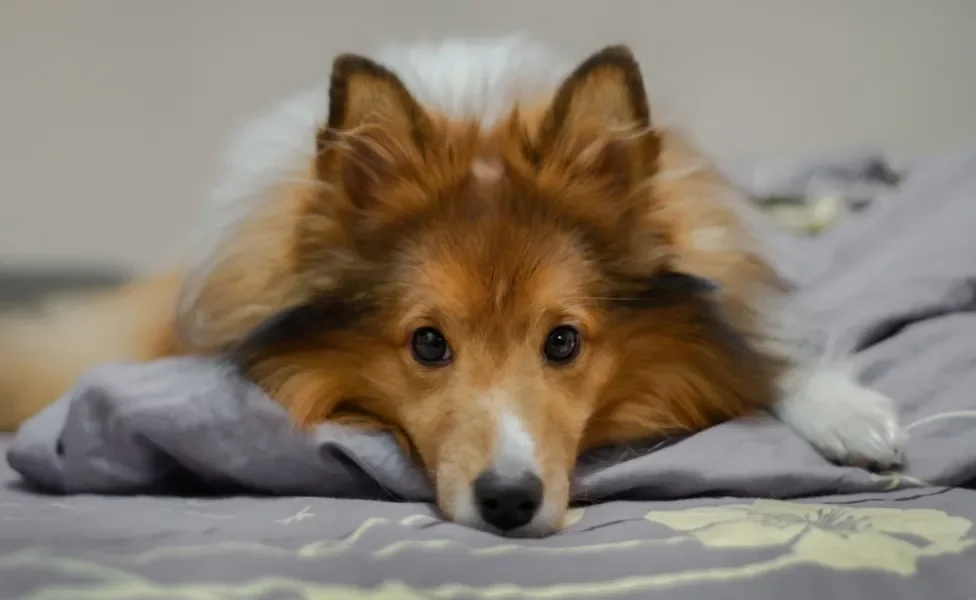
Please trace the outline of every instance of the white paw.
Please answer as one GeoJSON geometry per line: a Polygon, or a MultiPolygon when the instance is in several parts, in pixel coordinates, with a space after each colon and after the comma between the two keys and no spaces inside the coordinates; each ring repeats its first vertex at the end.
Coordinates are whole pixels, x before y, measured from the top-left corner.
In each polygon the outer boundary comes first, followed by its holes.
{"type": "Polygon", "coordinates": [[[857,466],[885,470],[899,465],[903,461],[902,450],[904,439],[892,401],[885,396],[866,388],[849,391],[846,396],[831,403],[823,401],[825,412],[813,417],[807,440],[827,458],[836,462],[857,466]]]}
{"type": "Polygon", "coordinates": [[[882,470],[892,469],[903,462],[902,447],[906,438],[899,424],[896,409],[890,398],[859,384],[844,371],[818,371],[806,378],[803,384],[781,400],[774,410],[779,418],[796,430],[827,459],[844,464],[882,470]]]}

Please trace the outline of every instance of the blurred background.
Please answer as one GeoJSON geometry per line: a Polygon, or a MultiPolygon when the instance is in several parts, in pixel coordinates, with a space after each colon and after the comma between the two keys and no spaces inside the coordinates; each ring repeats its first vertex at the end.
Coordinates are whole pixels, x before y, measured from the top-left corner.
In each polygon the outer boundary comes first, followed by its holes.
{"type": "Polygon", "coordinates": [[[214,183],[225,143],[244,120],[268,109],[283,97],[326,78],[331,57],[338,51],[369,51],[380,43],[436,37],[527,32],[580,55],[608,42],[628,42],[642,61],[657,114],[689,131],[706,149],[719,156],[801,153],[848,146],[882,147],[897,153],[930,154],[976,139],[976,0],[346,0],[0,0],[0,266],[119,265],[143,269],[176,259],[187,232],[214,183]]]}

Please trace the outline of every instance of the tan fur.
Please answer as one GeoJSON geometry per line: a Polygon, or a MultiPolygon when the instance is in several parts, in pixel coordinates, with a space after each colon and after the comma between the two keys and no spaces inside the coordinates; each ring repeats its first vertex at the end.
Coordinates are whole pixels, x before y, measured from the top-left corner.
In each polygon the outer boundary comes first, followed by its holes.
{"type": "Polygon", "coordinates": [[[143,360],[176,352],[226,352],[303,426],[330,420],[389,430],[432,472],[442,510],[457,517],[459,492],[491,463],[501,413],[516,414],[534,440],[552,523],[557,523],[568,501],[570,469],[580,451],[594,446],[699,429],[771,403],[780,360],[753,342],[766,333],[759,307],[779,284],[726,204],[732,190],[692,147],[674,134],[652,128],[637,67],[627,51],[613,47],[586,61],[545,104],[518,107],[495,129],[485,132],[475,122],[455,122],[419,107],[392,72],[354,55],[338,57],[333,73],[329,123],[320,133],[314,163],[296,166],[296,181],[275,189],[275,199],[237,228],[202,281],[199,294],[175,327],[171,318],[181,277],[176,275],[136,283],[118,292],[56,313],[49,321],[15,320],[0,329],[0,424],[10,427],[55,398],[86,368],[107,360],[143,360]],[[443,331],[455,355],[449,367],[421,365],[409,351],[412,332],[427,325],[443,331]],[[549,331],[568,323],[584,336],[579,358],[567,365],[546,364],[540,353],[549,331]],[[652,291],[672,271],[708,278],[719,285],[715,301],[693,292],[652,291]]]}
{"type": "Polygon", "coordinates": [[[36,311],[5,315],[0,321],[0,430],[10,430],[61,395],[81,374],[100,363],[116,361],[141,361],[178,353],[178,348],[173,335],[172,313],[181,278],[176,272],[140,280],[108,292],[77,294],[55,298],[36,311]]]}
{"type": "Polygon", "coordinates": [[[234,228],[230,235],[219,247],[204,276],[191,272],[183,285],[195,289],[195,302],[189,307],[185,307],[177,323],[179,340],[188,350],[200,354],[208,354],[222,351],[258,323],[294,300],[295,245],[293,235],[297,218],[320,193],[323,183],[315,177],[315,164],[296,165],[294,176],[269,191],[275,201],[261,205],[234,228]]]}

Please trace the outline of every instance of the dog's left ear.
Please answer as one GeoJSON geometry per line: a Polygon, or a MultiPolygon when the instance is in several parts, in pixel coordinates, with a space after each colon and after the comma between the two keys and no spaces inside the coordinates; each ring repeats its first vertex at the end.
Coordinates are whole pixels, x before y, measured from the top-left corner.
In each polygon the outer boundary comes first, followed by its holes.
{"type": "Polygon", "coordinates": [[[524,139],[524,155],[536,169],[557,173],[565,180],[582,183],[592,189],[592,195],[626,196],[634,184],[653,175],[656,169],[660,142],[651,125],[650,110],[639,65],[628,47],[616,45],[604,48],[583,61],[559,86],[537,129],[524,139]]]}
{"type": "Polygon", "coordinates": [[[564,128],[577,126],[587,121],[597,121],[608,127],[629,126],[644,128],[650,124],[650,114],[642,77],[639,66],[630,49],[623,45],[613,45],[600,50],[582,62],[561,85],[555,96],[542,127],[542,137],[557,135],[564,128]]]}
{"type": "Polygon", "coordinates": [[[646,93],[639,65],[629,48],[624,45],[614,45],[602,49],[583,61],[566,79],[560,86],[542,122],[537,138],[538,150],[543,153],[563,135],[581,128],[598,128],[610,131],[629,131],[637,134],[645,132],[650,128],[650,112],[646,93]]]}

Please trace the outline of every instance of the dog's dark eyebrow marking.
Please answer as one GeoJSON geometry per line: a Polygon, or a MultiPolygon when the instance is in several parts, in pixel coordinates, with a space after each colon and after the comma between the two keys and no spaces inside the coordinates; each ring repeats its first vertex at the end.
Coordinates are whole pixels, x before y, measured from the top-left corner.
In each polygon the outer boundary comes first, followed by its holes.
{"type": "Polygon", "coordinates": [[[649,309],[669,306],[696,297],[707,296],[719,289],[718,284],[713,280],[692,274],[671,270],[666,270],[643,279],[628,278],[623,281],[626,287],[634,291],[630,293],[621,295],[614,303],[623,307],[639,309],[649,309]]]}
{"type": "Polygon", "coordinates": [[[637,286],[638,292],[625,299],[616,300],[615,304],[620,307],[638,310],[650,310],[683,304],[693,308],[693,318],[697,326],[716,343],[720,344],[736,358],[743,369],[752,368],[761,363],[759,353],[741,332],[735,328],[725,315],[720,305],[712,295],[720,289],[717,282],[711,279],[687,273],[671,270],[665,270],[642,280],[631,280],[631,284],[637,286]]]}
{"type": "Polygon", "coordinates": [[[231,362],[246,371],[266,351],[308,342],[325,333],[346,329],[354,325],[371,311],[370,305],[364,301],[355,302],[335,296],[320,296],[308,302],[281,311],[266,319],[253,329],[237,344],[228,353],[231,362]]]}

